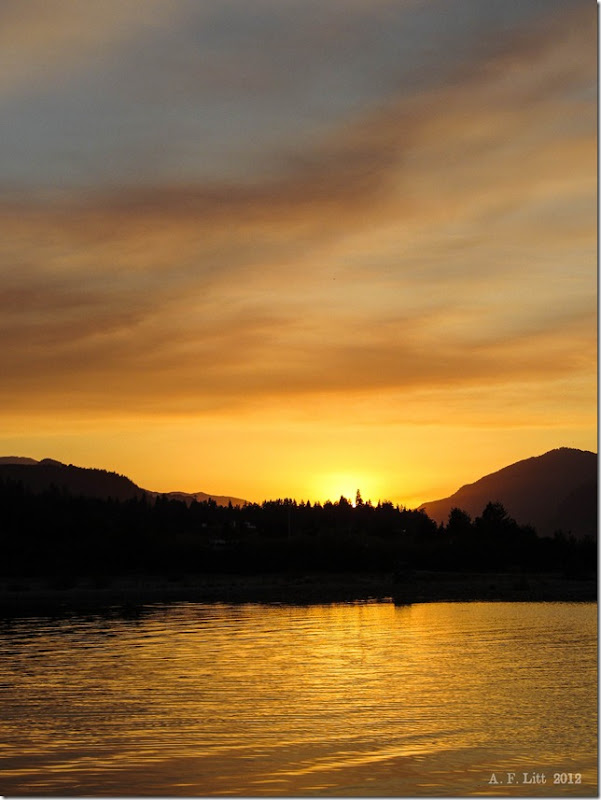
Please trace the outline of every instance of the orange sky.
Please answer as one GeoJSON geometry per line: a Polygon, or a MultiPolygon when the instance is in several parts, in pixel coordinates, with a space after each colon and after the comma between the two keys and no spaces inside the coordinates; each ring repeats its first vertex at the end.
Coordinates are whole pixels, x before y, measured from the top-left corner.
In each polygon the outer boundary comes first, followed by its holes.
{"type": "Polygon", "coordinates": [[[335,499],[342,493],[412,505],[442,496],[506,464],[562,445],[596,450],[596,4],[543,0],[309,0],[153,1],[113,0],[91,5],[69,0],[9,2],[2,6],[0,98],[5,122],[0,163],[1,267],[0,452],[117,470],[148,489],[214,492],[259,501],[266,498],[335,499]]]}

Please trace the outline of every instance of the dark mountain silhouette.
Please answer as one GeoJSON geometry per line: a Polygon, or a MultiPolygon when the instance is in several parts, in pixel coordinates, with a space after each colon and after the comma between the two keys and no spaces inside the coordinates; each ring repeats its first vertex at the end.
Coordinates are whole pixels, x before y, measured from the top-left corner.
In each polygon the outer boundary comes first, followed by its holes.
{"type": "Polygon", "coordinates": [[[51,459],[45,459],[39,462],[29,463],[0,461],[0,479],[15,481],[21,483],[27,488],[35,493],[43,492],[52,487],[65,491],[72,495],[99,498],[109,498],[124,500],[143,497],[146,492],[124,476],[103,470],[82,468],[71,465],[66,465],[51,459]]]}
{"type": "Polygon", "coordinates": [[[210,500],[214,501],[217,505],[226,506],[230,503],[234,506],[242,506],[247,504],[246,500],[229,496],[223,496],[210,494],[202,492],[189,493],[175,491],[166,493],[146,492],[153,497],[160,496],[176,500],[182,501],[189,505],[194,501],[203,502],[210,500]]]}
{"type": "Polygon", "coordinates": [[[22,457],[0,457],[0,479],[15,481],[21,483],[30,490],[36,493],[42,492],[52,487],[65,491],[72,495],[104,499],[111,498],[119,500],[147,497],[153,499],[160,497],[185,501],[188,505],[195,500],[199,502],[211,499],[218,505],[244,505],[246,501],[228,496],[211,495],[203,492],[192,493],[176,492],[162,493],[145,490],[123,475],[99,469],[84,468],[64,464],[53,459],[46,458],[40,461],[22,457]]]}
{"type": "Polygon", "coordinates": [[[460,508],[473,517],[480,515],[488,502],[501,502],[511,517],[520,524],[533,526],[540,536],[551,536],[559,529],[578,538],[597,535],[597,453],[569,448],[559,448],[538,456],[520,461],[462,487],[450,497],[425,503],[419,507],[438,523],[446,523],[450,512],[454,508],[460,508]]]}
{"type": "MultiPolygon", "coordinates": [[[[521,525],[532,525],[540,536],[549,536],[559,529],[580,538],[597,533],[597,455],[591,452],[561,447],[540,456],[520,461],[461,488],[450,497],[422,504],[421,510],[438,523],[446,523],[452,508],[461,508],[473,517],[480,515],[489,501],[501,503],[511,517],[521,525]]],[[[192,493],[176,492],[160,493],[143,489],[125,476],[103,470],[78,467],[47,458],[40,461],[16,456],[0,457],[0,480],[17,481],[37,494],[53,487],[77,496],[105,499],[126,500],[145,497],[154,500],[161,498],[183,501],[189,506],[193,501],[202,502],[212,500],[219,506],[247,506],[244,499],[201,492],[192,493]]]]}
{"type": "MultiPolygon", "coordinates": [[[[500,502],[487,500],[499,494],[497,487],[528,489],[531,506],[534,497],[541,497],[540,509],[551,508],[566,533],[589,522],[587,507],[592,492],[586,479],[591,471],[575,463],[569,472],[575,487],[553,484],[563,472],[551,463],[557,454],[542,456],[544,487],[534,486],[530,470],[508,468],[474,508],[475,520],[457,509],[443,526],[424,512],[384,503],[352,503],[343,497],[336,503],[306,503],[287,498],[243,505],[202,501],[204,494],[148,493],[124,476],[97,469],[85,469],[48,460],[36,463],[0,463],[0,576],[33,576],[73,583],[81,576],[148,575],[174,576],[219,573],[243,574],[316,572],[323,573],[394,573],[396,581],[410,586],[414,570],[496,573],[500,571],[556,573],[583,580],[594,576],[596,565],[596,540],[566,536],[538,537],[531,526],[517,524],[500,502]]],[[[559,453],[560,462],[571,453],[559,453]]]]}

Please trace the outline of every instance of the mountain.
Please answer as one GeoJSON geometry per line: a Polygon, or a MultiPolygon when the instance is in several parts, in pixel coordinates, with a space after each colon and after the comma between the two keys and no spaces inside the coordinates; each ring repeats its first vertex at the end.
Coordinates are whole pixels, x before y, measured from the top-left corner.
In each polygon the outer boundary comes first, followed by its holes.
{"type": "Polygon", "coordinates": [[[481,478],[475,482],[462,487],[450,497],[425,503],[420,506],[431,518],[440,523],[448,520],[449,512],[456,507],[465,511],[473,517],[480,515],[488,502],[501,502],[511,517],[519,523],[532,525],[540,536],[551,536],[557,530],[571,533],[578,538],[597,535],[597,453],[564,447],[550,451],[542,455],[522,460],[481,478]]]}
{"type": "Polygon", "coordinates": [[[176,500],[182,501],[189,505],[194,501],[201,502],[212,500],[218,505],[223,506],[227,506],[230,502],[234,506],[239,505],[241,506],[247,504],[246,500],[239,498],[209,494],[202,492],[188,493],[175,491],[166,493],[146,492],[153,497],[160,496],[176,500]]]}
{"type": "Polygon", "coordinates": [[[219,505],[244,505],[246,500],[225,496],[212,495],[202,492],[192,493],[176,492],[162,493],[145,490],[123,475],[99,469],[84,468],[65,464],[49,458],[39,461],[29,458],[10,456],[0,458],[0,480],[10,480],[20,482],[36,494],[54,486],[75,495],[123,500],[146,497],[153,499],[164,497],[183,501],[189,504],[195,500],[199,502],[211,499],[219,505]]]}
{"type": "Polygon", "coordinates": [[[35,493],[43,492],[53,486],[65,490],[74,495],[104,498],[110,497],[121,500],[144,496],[146,492],[124,476],[98,469],[81,468],[71,465],[66,465],[52,459],[44,459],[40,461],[10,457],[6,459],[0,459],[0,480],[10,480],[19,482],[35,493]]]}

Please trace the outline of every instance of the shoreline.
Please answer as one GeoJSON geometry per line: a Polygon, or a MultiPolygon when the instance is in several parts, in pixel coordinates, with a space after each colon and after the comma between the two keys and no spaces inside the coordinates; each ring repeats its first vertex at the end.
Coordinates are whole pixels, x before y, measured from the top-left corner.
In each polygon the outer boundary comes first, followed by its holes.
{"type": "Polygon", "coordinates": [[[597,579],[574,579],[552,574],[482,573],[450,573],[418,571],[395,583],[390,574],[347,574],[235,575],[129,576],[83,577],[76,579],[28,577],[0,577],[0,616],[43,615],[114,608],[127,608],[179,602],[240,604],[251,603],[300,605],[360,602],[393,602],[399,604],[482,601],[507,602],[597,602],[597,579]]]}

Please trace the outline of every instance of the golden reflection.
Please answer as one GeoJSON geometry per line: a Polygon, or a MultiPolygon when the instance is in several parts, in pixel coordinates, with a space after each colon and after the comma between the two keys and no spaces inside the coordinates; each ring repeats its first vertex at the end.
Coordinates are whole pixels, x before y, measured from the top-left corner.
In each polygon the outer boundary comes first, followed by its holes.
{"type": "MultiPolygon", "coordinates": [[[[22,621],[23,632],[5,636],[5,710],[0,726],[3,742],[3,780],[6,793],[137,794],[194,795],[221,794],[301,795],[309,793],[382,796],[498,793],[486,781],[493,770],[561,770],[582,773],[585,782],[571,794],[589,794],[596,781],[596,605],[588,604],[439,603],[398,607],[389,602],[330,606],[186,605],[160,609],[134,620],[93,617],[67,625],[51,621],[22,621]]],[[[525,795],[539,792],[521,786],[525,795]]]]}

